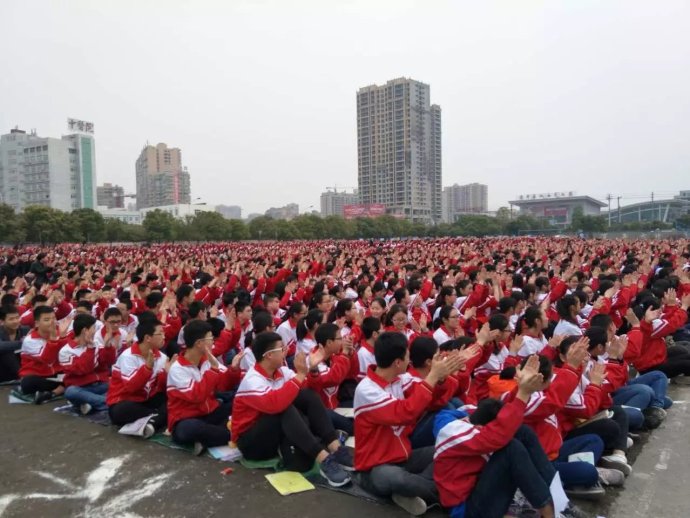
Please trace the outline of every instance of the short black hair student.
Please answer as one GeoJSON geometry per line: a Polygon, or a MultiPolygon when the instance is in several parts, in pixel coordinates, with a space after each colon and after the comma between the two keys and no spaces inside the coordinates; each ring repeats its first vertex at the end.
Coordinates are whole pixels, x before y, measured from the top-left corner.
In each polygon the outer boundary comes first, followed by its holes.
{"type": "MultiPolygon", "coordinates": [[[[295,355],[295,372],[284,366],[286,351],[280,335],[273,332],[265,332],[256,336],[252,344],[252,350],[257,362],[245,375],[235,396],[232,418],[232,436],[244,457],[251,460],[266,460],[274,457],[280,452],[288,470],[308,471],[316,460],[320,465],[320,472],[331,486],[338,487],[349,484],[350,478],[343,470],[352,468],[352,458],[349,452],[340,442],[322,401],[314,391],[304,388],[308,370],[306,357],[302,352],[295,355]]],[[[323,357],[318,351],[310,354],[310,365],[318,365],[323,357]]]]}

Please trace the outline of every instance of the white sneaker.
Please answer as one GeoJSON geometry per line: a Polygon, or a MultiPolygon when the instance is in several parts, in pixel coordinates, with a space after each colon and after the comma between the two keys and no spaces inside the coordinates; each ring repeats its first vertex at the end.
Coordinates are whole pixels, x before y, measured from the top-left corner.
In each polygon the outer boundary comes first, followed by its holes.
{"type": "Polygon", "coordinates": [[[630,449],[634,444],[634,442],[632,438],[628,436],[626,446],[627,444],[627,449],[630,449]]]}
{"type": "Polygon", "coordinates": [[[397,494],[393,494],[392,497],[393,502],[413,516],[422,516],[427,510],[427,506],[424,500],[419,497],[407,497],[397,494]]]}
{"type": "Polygon", "coordinates": [[[81,415],[86,415],[90,413],[92,409],[92,407],[91,405],[87,403],[84,403],[80,405],[79,408],[81,415]]]}
{"type": "Polygon", "coordinates": [[[631,466],[627,462],[627,458],[622,454],[614,454],[602,457],[600,461],[601,466],[605,468],[614,469],[622,472],[626,477],[630,475],[633,471],[631,466]]]}
{"type": "Polygon", "coordinates": [[[624,485],[625,477],[624,473],[616,469],[610,469],[608,468],[596,467],[598,474],[600,483],[607,486],[619,487],[624,485]]]}
{"type": "Polygon", "coordinates": [[[154,435],[155,431],[154,427],[151,423],[147,423],[144,428],[142,435],[145,439],[147,439],[154,435]]]}

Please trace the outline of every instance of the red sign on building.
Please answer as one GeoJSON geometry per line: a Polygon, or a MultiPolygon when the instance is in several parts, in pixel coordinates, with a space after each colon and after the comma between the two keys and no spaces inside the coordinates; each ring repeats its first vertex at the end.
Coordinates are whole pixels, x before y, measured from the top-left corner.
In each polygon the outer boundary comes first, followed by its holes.
{"type": "Polygon", "coordinates": [[[386,209],[384,204],[358,204],[354,205],[343,205],[344,217],[346,219],[351,219],[359,217],[376,217],[385,215],[386,209]]]}

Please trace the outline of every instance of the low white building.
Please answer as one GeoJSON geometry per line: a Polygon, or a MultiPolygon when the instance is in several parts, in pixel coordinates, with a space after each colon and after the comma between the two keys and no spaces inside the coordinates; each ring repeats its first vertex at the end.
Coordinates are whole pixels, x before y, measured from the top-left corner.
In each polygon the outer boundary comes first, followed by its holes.
{"type": "Polygon", "coordinates": [[[216,212],[216,206],[199,203],[190,203],[188,204],[178,204],[155,207],[151,207],[140,209],[141,218],[142,222],[145,218],[147,213],[156,210],[160,210],[168,213],[178,219],[183,219],[189,216],[194,216],[199,213],[204,212],[216,212]]]}
{"type": "Polygon", "coordinates": [[[116,219],[126,223],[140,225],[143,219],[140,211],[121,208],[109,208],[105,206],[98,206],[97,210],[102,215],[105,220],[116,219]]]}

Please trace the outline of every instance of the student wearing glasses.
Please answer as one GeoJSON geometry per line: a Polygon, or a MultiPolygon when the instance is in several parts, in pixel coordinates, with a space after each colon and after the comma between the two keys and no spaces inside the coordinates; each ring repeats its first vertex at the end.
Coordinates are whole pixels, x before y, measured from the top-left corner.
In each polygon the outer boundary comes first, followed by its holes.
{"type": "Polygon", "coordinates": [[[214,339],[211,325],[205,321],[197,320],[187,324],[184,331],[184,339],[186,348],[169,370],[167,382],[168,418],[168,429],[172,431],[172,437],[175,442],[183,444],[194,444],[194,453],[200,455],[205,448],[230,444],[230,434],[227,424],[232,405],[230,402],[220,403],[214,393],[229,390],[239,379],[239,370],[229,369],[219,363],[212,353],[214,339]]]}
{"type": "MultiPolygon", "coordinates": [[[[352,468],[352,457],[347,448],[341,446],[336,432],[321,399],[313,390],[306,389],[309,370],[306,357],[302,352],[295,355],[295,372],[284,366],[286,351],[279,333],[265,332],[256,336],[251,347],[257,362],[245,375],[235,396],[232,418],[232,437],[245,458],[252,460],[266,460],[274,457],[280,452],[287,469],[306,471],[317,461],[320,465],[320,473],[331,486],[338,487],[349,484],[350,478],[344,470],[352,468]]],[[[323,360],[323,351],[318,349],[310,354],[309,365],[319,365],[323,360]]]]}

